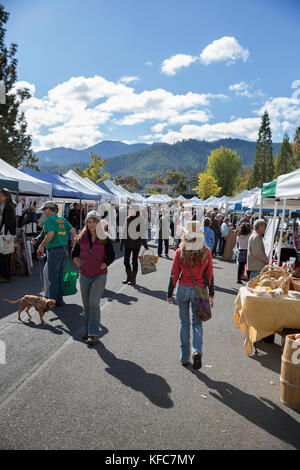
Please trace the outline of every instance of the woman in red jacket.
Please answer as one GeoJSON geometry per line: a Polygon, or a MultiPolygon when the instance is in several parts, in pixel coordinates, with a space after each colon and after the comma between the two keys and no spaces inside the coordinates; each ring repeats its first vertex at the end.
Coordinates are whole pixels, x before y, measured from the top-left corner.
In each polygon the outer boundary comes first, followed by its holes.
{"type": "Polygon", "coordinates": [[[96,211],[92,211],[87,214],[86,221],[86,225],[76,239],[76,243],[72,252],[72,257],[75,264],[79,267],[80,273],[80,286],[83,305],[84,309],[85,327],[85,332],[82,339],[86,339],[89,346],[95,345],[98,341],[100,322],[100,300],[103,294],[106,283],[107,273],[107,267],[115,260],[115,254],[112,242],[108,237],[101,239],[97,237],[96,229],[101,219],[100,215],[96,211]]]}
{"type": "Polygon", "coordinates": [[[178,280],[179,284],[176,296],[179,308],[180,324],[181,358],[181,363],[185,366],[189,365],[190,353],[190,314],[189,310],[190,304],[192,311],[192,318],[193,340],[192,347],[193,369],[200,369],[202,365],[202,338],[203,334],[202,321],[195,316],[194,309],[194,283],[191,274],[192,273],[198,287],[209,287],[209,295],[212,306],[214,296],[212,254],[204,242],[205,236],[199,221],[189,221],[186,226],[180,247],[176,251],[173,261],[168,293],[168,303],[172,304],[172,296],[178,280]]]}

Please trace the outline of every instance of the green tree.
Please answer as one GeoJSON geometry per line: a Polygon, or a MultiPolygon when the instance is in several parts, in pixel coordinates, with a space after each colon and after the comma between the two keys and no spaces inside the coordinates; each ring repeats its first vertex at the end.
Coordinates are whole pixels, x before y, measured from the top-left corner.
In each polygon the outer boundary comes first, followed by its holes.
{"type": "Polygon", "coordinates": [[[275,164],[275,175],[276,179],[279,175],[289,173],[295,169],[296,167],[295,161],[292,149],[292,145],[290,142],[289,137],[287,133],[285,133],[280,149],[280,152],[276,159],[275,164]]]}
{"type": "Polygon", "coordinates": [[[136,192],[137,190],[141,188],[141,183],[133,176],[126,176],[124,177],[120,176],[116,176],[113,181],[114,181],[115,184],[120,185],[125,189],[132,192],[136,192]]]}
{"type": "Polygon", "coordinates": [[[38,168],[37,164],[39,160],[37,156],[30,150],[25,156],[22,161],[21,163],[22,165],[35,170],[40,171],[39,166],[38,168]]]}
{"type": "Polygon", "coordinates": [[[187,181],[186,177],[182,172],[171,170],[172,171],[168,171],[166,179],[166,184],[173,185],[174,185],[173,192],[174,190],[174,196],[178,196],[178,195],[186,192],[186,187],[187,181]]]}
{"type": "Polygon", "coordinates": [[[220,186],[221,190],[220,195],[224,195],[231,196],[240,175],[242,167],[242,161],[240,157],[233,151],[229,148],[225,148],[222,146],[218,149],[212,150],[207,162],[207,167],[206,171],[209,176],[216,178],[218,186],[220,186]]]}
{"type": "Polygon", "coordinates": [[[162,188],[158,187],[157,188],[153,188],[149,190],[149,194],[153,195],[157,194],[161,194],[162,192],[162,188]]]}
{"type": "Polygon", "coordinates": [[[83,169],[77,166],[73,169],[83,178],[87,178],[94,182],[95,183],[99,182],[100,180],[104,181],[109,177],[109,173],[105,173],[101,177],[101,173],[105,165],[106,161],[105,159],[102,159],[92,152],[90,152],[90,156],[91,160],[89,167],[83,170],[83,169]]]}
{"type": "Polygon", "coordinates": [[[296,167],[299,168],[300,168],[300,126],[298,126],[293,137],[292,148],[294,158],[296,167]]]}
{"type": "Polygon", "coordinates": [[[206,173],[200,173],[198,176],[198,186],[192,189],[193,191],[197,192],[197,194],[200,198],[204,200],[210,197],[211,196],[217,196],[222,188],[218,187],[217,180],[217,179],[211,176],[210,176],[206,173]]]}
{"type": "Polygon", "coordinates": [[[272,135],[270,125],[270,120],[269,115],[267,111],[265,111],[262,117],[261,124],[258,135],[256,150],[255,160],[252,172],[249,181],[248,188],[250,189],[256,186],[262,187],[262,183],[272,181],[274,177],[274,164],[272,144],[272,135]]]}
{"type": "Polygon", "coordinates": [[[15,57],[17,49],[17,45],[13,43],[7,48],[4,41],[6,31],[4,27],[8,20],[9,14],[4,9],[3,5],[0,5],[0,82],[4,83],[5,91],[5,104],[0,104],[0,158],[14,166],[18,167],[23,159],[29,151],[31,147],[31,136],[27,134],[27,125],[24,113],[20,111],[20,107],[23,102],[31,97],[28,89],[24,88],[17,91],[12,90],[17,79],[17,61],[15,57]]]}

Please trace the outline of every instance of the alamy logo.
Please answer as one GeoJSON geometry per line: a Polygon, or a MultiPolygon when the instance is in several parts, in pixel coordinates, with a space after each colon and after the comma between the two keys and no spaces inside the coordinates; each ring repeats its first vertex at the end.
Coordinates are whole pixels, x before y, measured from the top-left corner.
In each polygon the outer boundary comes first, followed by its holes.
{"type": "Polygon", "coordinates": [[[6,364],[6,347],[5,342],[0,340],[0,365],[6,364]]]}
{"type": "Polygon", "coordinates": [[[6,100],[5,85],[3,81],[0,81],[0,105],[2,105],[6,104],[6,100]]]}

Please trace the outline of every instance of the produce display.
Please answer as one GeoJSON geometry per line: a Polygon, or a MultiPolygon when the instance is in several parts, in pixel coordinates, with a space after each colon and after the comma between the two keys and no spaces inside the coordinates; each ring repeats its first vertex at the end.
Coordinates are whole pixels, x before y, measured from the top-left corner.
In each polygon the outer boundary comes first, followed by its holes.
{"type": "Polygon", "coordinates": [[[274,297],[286,294],[287,296],[289,289],[291,277],[291,273],[284,269],[272,266],[267,266],[263,268],[259,276],[256,277],[247,283],[247,288],[256,295],[261,296],[265,295],[274,297]]]}

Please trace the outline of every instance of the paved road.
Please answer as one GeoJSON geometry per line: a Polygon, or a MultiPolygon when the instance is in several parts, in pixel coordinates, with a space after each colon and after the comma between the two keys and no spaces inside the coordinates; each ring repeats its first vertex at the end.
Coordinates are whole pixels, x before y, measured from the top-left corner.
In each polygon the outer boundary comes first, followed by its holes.
{"type": "Polygon", "coordinates": [[[139,274],[136,288],[120,284],[124,275],[122,257],[110,267],[105,297],[101,300],[101,341],[95,349],[88,349],[82,340],[82,312],[80,295],[66,297],[67,306],[45,316],[46,326],[39,326],[38,313],[33,313],[32,321],[17,322],[16,317],[16,306],[4,303],[3,298],[17,298],[25,293],[36,293],[40,291],[39,268],[37,264],[32,278],[15,278],[10,284],[0,285],[0,339],[7,344],[7,365],[0,365],[0,449],[248,449],[300,449],[299,414],[280,403],[280,337],[276,335],[276,345],[260,343],[258,356],[249,357],[244,354],[242,334],[233,323],[234,300],[237,292],[235,264],[215,260],[216,301],[212,319],[204,327],[203,368],[199,371],[182,367],[179,362],[179,320],[176,306],[167,304],[165,299],[172,260],[160,258],[157,272],[146,276],[139,274]]]}

